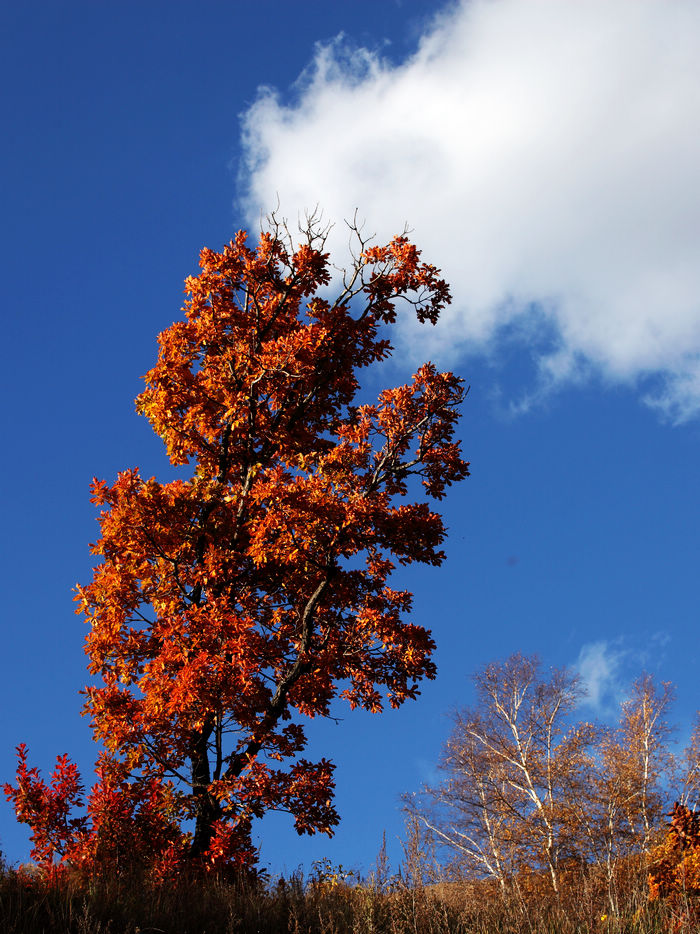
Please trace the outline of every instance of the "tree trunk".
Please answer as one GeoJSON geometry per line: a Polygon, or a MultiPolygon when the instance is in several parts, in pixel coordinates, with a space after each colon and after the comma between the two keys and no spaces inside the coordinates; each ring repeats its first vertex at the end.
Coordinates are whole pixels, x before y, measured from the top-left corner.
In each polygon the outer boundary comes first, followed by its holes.
{"type": "Polygon", "coordinates": [[[196,800],[197,809],[194,835],[190,851],[190,858],[195,858],[203,855],[209,848],[213,834],[213,825],[220,816],[220,809],[218,803],[213,799],[208,790],[211,779],[210,767],[208,753],[208,742],[213,728],[207,721],[196,738],[191,759],[192,763],[192,785],[196,800]]]}

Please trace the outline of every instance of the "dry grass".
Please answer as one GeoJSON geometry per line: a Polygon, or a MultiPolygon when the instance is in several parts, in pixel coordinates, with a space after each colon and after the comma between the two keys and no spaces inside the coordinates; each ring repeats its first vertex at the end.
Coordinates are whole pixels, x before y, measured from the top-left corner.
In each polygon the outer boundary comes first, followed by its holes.
{"type": "Polygon", "coordinates": [[[298,875],[269,886],[236,885],[215,880],[152,889],[142,886],[137,879],[124,880],[118,885],[49,885],[12,870],[3,870],[0,879],[0,929],[3,934],[254,934],[468,934],[644,934],[698,931],[698,927],[682,921],[681,910],[647,902],[644,866],[623,867],[615,882],[618,913],[612,915],[607,907],[608,892],[593,870],[572,871],[559,900],[553,899],[539,877],[521,878],[517,891],[503,893],[484,883],[445,880],[428,884],[410,883],[396,877],[350,883],[326,872],[305,880],[298,875]]]}

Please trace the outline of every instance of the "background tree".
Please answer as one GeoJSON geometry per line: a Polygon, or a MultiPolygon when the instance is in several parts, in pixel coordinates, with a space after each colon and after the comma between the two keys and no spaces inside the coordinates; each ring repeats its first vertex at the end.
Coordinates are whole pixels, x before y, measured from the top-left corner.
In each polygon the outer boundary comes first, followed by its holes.
{"type": "Polygon", "coordinates": [[[439,767],[445,780],[408,800],[408,809],[451,854],[454,867],[473,877],[497,881],[503,894],[524,895],[521,881],[533,872],[550,881],[553,894],[560,895],[563,872],[569,865],[596,867],[595,876],[607,889],[601,891],[613,916],[618,914],[620,882],[643,867],[673,797],[680,797],[685,805],[698,788],[698,728],[694,732],[678,768],[670,747],[673,730],[667,719],[674,695],[671,683],[658,684],[645,672],[631,686],[628,698],[621,705],[619,725],[614,728],[575,720],[574,712],[584,694],[574,673],[557,669],[543,675],[538,658],[517,655],[485,667],[474,676],[476,703],[458,712],[439,767]]]}
{"type": "Polygon", "coordinates": [[[563,860],[581,855],[576,830],[582,791],[590,764],[594,731],[587,723],[568,730],[568,717],[582,695],[577,676],[565,670],[554,670],[543,676],[538,658],[514,654],[503,662],[488,665],[474,676],[477,705],[460,711],[455,718],[455,727],[448,742],[441,767],[448,777],[444,785],[426,790],[425,807],[418,806],[418,812],[440,840],[459,852],[476,873],[497,879],[502,888],[516,881],[517,871],[525,867],[545,870],[555,893],[559,892],[559,873],[563,860]]]}
{"type": "Polygon", "coordinates": [[[600,728],[594,765],[591,770],[589,782],[581,801],[581,827],[589,843],[588,860],[604,866],[609,907],[612,913],[617,913],[618,903],[616,876],[623,859],[635,854],[646,854],[649,850],[654,829],[660,826],[664,810],[668,803],[669,787],[674,777],[674,761],[669,744],[672,731],[667,718],[674,694],[671,684],[664,682],[659,688],[649,673],[643,673],[632,685],[629,697],[622,703],[618,728],[600,728]]]}
{"type": "MultiPolygon", "coordinates": [[[[447,285],[403,235],[384,247],[368,246],[356,227],[357,253],[333,298],[325,232],[311,218],[298,246],[275,218],[253,249],[242,230],[220,253],[203,249],[200,275],[186,280],[185,317],[159,335],[159,357],[136,404],[164,441],[173,466],[191,465],[186,478],[163,484],[127,469],[112,486],[95,480],[93,501],[101,506],[101,537],[92,551],[102,558],[89,585],[79,588],[80,606],[91,626],[86,645],[90,672],[102,682],[85,690],[94,736],[107,750],[101,765],[119,794],[137,802],[149,790],[168,828],[180,827],[180,837],[165,833],[171,858],[246,865],[254,857],[249,837],[250,821],[270,808],[290,811],[299,832],[330,832],[339,819],[333,806],[333,764],[299,758],[306,744],[302,718],[328,715],[335,696],[374,712],[417,696],[420,679],[434,677],[431,633],[407,620],[412,596],[387,585],[396,562],[440,565],[445,531],[441,518],[425,501],[407,501],[409,491],[441,500],[447,486],[469,475],[453,433],[464,390],[460,379],[426,363],[407,385],[382,391],[374,404],[358,404],[359,372],[391,355],[388,327],[396,321],[398,299],[408,304],[421,322],[434,322],[450,298],[447,285]],[[182,828],[193,819],[193,834],[182,828]]],[[[83,853],[94,851],[94,832],[111,799],[103,795],[79,833],[83,853]]],[[[21,778],[9,791],[21,820],[37,822],[21,778]]],[[[133,829],[134,808],[126,808],[123,824],[133,829]]]]}
{"type": "MultiPolygon", "coordinates": [[[[458,712],[455,717],[455,729],[447,743],[443,759],[439,767],[446,775],[445,782],[428,790],[429,805],[428,809],[418,808],[419,817],[437,840],[448,846],[455,856],[455,868],[477,876],[496,880],[504,894],[516,876],[520,854],[513,831],[514,816],[506,787],[507,777],[503,765],[479,739],[475,729],[477,723],[469,719],[467,712],[458,712]]],[[[409,810],[413,812],[416,801],[409,799],[409,810]]]]}
{"type": "Polygon", "coordinates": [[[653,828],[659,826],[666,804],[664,786],[673,773],[673,757],[670,751],[669,743],[673,730],[668,721],[668,713],[674,699],[674,689],[668,681],[657,687],[651,675],[645,672],[633,684],[629,698],[623,702],[619,727],[612,742],[605,749],[604,768],[618,786],[619,811],[626,827],[628,837],[632,837],[645,853],[650,849],[653,828]]]}

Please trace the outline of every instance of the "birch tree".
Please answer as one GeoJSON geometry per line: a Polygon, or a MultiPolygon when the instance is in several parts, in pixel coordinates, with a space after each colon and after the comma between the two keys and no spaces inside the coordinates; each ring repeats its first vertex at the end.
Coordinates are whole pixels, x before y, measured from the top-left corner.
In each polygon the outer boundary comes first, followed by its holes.
{"type": "Polygon", "coordinates": [[[502,662],[489,664],[474,676],[476,705],[459,712],[441,765],[447,780],[439,787],[425,789],[423,819],[441,841],[460,854],[477,874],[497,879],[502,888],[514,880],[517,870],[525,866],[542,869],[548,874],[554,893],[559,894],[561,862],[578,855],[578,808],[591,766],[591,750],[596,732],[586,723],[570,729],[568,720],[583,693],[577,676],[566,669],[553,669],[545,675],[538,659],[517,653],[502,662]]]}

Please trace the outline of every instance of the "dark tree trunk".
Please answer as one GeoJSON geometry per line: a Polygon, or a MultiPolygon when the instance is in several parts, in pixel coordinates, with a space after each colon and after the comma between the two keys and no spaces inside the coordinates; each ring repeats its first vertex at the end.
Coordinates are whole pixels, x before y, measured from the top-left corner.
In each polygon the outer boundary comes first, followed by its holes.
{"type": "Polygon", "coordinates": [[[198,857],[206,853],[209,848],[213,834],[213,825],[220,816],[220,809],[216,800],[212,798],[208,790],[211,780],[211,776],[208,752],[208,741],[212,731],[212,726],[205,722],[201,732],[196,738],[191,759],[192,763],[192,786],[196,801],[196,819],[194,835],[190,851],[190,858],[198,857]]]}

